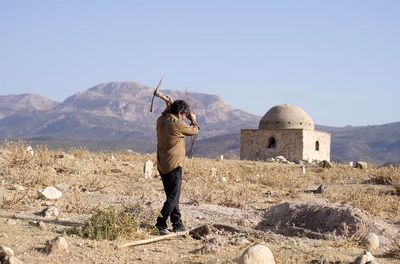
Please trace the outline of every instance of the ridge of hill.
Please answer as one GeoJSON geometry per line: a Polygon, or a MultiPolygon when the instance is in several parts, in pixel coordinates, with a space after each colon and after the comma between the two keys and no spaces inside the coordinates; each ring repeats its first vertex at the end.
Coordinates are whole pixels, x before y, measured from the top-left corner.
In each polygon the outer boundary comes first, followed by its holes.
{"type": "MultiPolygon", "coordinates": [[[[85,146],[93,150],[102,150],[130,148],[140,152],[155,152],[155,123],[158,116],[163,110],[165,106],[161,99],[156,99],[153,113],[148,112],[152,95],[152,88],[136,82],[110,82],[97,85],[83,92],[74,94],[59,104],[39,95],[29,94],[0,96],[0,139],[26,139],[35,144],[46,144],[52,147],[60,147],[85,146]]],[[[232,107],[224,102],[219,96],[206,94],[184,92],[172,90],[163,91],[173,98],[186,99],[198,115],[201,131],[195,150],[195,155],[206,157],[216,157],[220,155],[235,158],[239,158],[240,142],[240,128],[257,128],[260,117],[232,107]]],[[[317,130],[328,132],[332,134],[331,156],[333,160],[342,161],[364,160],[376,163],[400,163],[400,121],[388,124],[354,127],[350,126],[342,127],[316,126],[317,130]]]]}

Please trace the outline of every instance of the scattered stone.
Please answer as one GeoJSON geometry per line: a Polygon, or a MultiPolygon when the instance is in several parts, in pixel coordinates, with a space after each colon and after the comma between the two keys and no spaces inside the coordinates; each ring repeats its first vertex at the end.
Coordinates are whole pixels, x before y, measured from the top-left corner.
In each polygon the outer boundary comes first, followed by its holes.
{"type": "Polygon", "coordinates": [[[41,198],[50,199],[48,200],[53,200],[58,199],[62,197],[62,192],[58,190],[58,189],[53,186],[49,186],[43,190],[39,190],[39,195],[40,193],[41,198]]]}
{"type": "Polygon", "coordinates": [[[358,256],[356,259],[353,264],[377,264],[377,263],[374,257],[370,252],[366,251],[364,251],[363,255],[358,256]]]}
{"type": "Polygon", "coordinates": [[[25,191],[25,187],[22,186],[17,184],[15,184],[10,186],[6,189],[18,191],[25,191]]]}
{"type": "Polygon", "coordinates": [[[305,165],[302,165],[302,173],[305,174],[306,172],[306,170],[305,165]]]}
{"type": "Polygon", "coordinates": [[[366,247],[367,250],[374,250],[379,248],[380,244],[379,238],[375,233],[371,232],[370,232],[362,239],[361,244],[366,247]]]}
{"type": "Polygon", "coordinates": [[[230,239],[229,243],[233,245],[239,245],[237,246],[241,245],[250,244],[250,242],[247,238],[243,237],[234,237],[230,239]]]}
{"type": "Polygon", "coordinates": [[[47,254],[51,254],[68,251],[68,244],[64,237],[57,237],[55,238],[46,242],[45,252],[47,252],[47,254]]]}
{"type": "Polygon", "coordinates": [[[309,264],[342,264],[342,261],[333,261],[317,260],[311,260],[313,261],[309,262],[309,264]]]}
{"type": "Polygon", "coordinates": [[[109,171],[112,173],[122,173],[122,170],[117,168],[114,168],[109,171]]]}
{"type": "Polygon", "coordinates": [[[328,169],[332,168],[332,166],[331,162],[327,161],[328,160],[324,160],[320,162],[319,165],[320,167],[328,169]]]}
{"type": "Polygon", "coordinates": [[[203,238],[211,234],[212,232],[212,228],[208,225],[203,225],[201,226],[196,228],[190,231],[189,233],[194,239],[198,239],[198,240],[203,238]]]}
{"type": "Polygon", "coordinates": [[[11,218],[7,220],[6,223],[6,224],[11,225],[16,225],[16,223],[17,223],[15,219],[11,219],[11,218]]]}
{"type": "Polygon", "coordinates": [[[56,158],[65,159],[75,159],[75,156],[70,154],[65,153],[61,153],[61,154],[56,155],[56,158]]]}
{"type": "Polygon", "coordinates": [[[28,146],[26,150],[28,154],[29,153],[32,157],[34,155],[34,151],[32,147],[30,146],[28,146]]]}
{"type": "Polygon", "coordinates": [[[153,163],[151,160],[147,160],[144,165],[144,175],[145,179],[150,179],[152,175],[153,171],[154,164],[153,163]]]}
{"type": "MultiPolygon", "coordinates": [[[[3,258],[14,256],[14,253],[12,249],[4,246],[1,246],[0,249],[0,260],[3,260],[3,258]]],[[[2,262],[0,262],[0,263],[4,263],[2,262]]]]}
{"type": "Polygon", "coordinates": [[[219,236],[203,241],[204,245],[201,249],[197,250],[200,252],[204,254],[212,253],[216,253],[220,252],[223,244],[223,242],[219,236]]]}
{"type": "Polygon", "coordinates": [[[354,163],[353,162],[349,162],[349,165],[350,167],[354,167],[354,163]]]}
{"type": "Polygon", "coordinates": [[[355,165],[355,168],[362,169],[367,169],[368,165],[368,163],[363,161],[357,161],[355,165]]]}
{"type": "Polygon", "coordinates": [[[239,261],[240,264],[275,264],[274,257],[270,249],[265,245],[261,244],[257,244],[257,245],[252,246],[245,250],[241,257],[239,261]]]}
{"type": "Polygon", "coordinates": [[[325,192],[325,186],[322,184],[318,185],[316,185],[308,186],[305,190],[304,192],[309,193],[315,193],[320,194],[325,192]]]}
{"type": "Polygon", "coordinates": [[[46,230],[47,228],[46,224],[42,221],[31,221],[30,224],[36,227],[37,227],[42,230],[46,230]]]}
{"type": "Polygon", "coordinates": [[[14,253],[12,249],[4,246],[1,246],[0,249],[0,263],[3,264],[24,264],[14,256],[14,253]]]}
{"type": "Polygon", "coordinates": [[[115,161],[116,159],[114,155],[111,155],[111,161],[115,161]]]}
{"type": "Polygon", "coordinates": [[[221,182],[222,182],[226,183],[227,181],[228,180],[224,177],[222,177],[220,178],[221,182]]]}
{"type": "Polygon", "coordinates": [[[79,191],[82,192],[87,192],[88,190],[85,186],[81,185],[79,187],[79,191]]]}
{"type": "Polygon", "coordinates": [[[211,177],[216,177],[218,172],[218,169],[216,168],[211,168],[211,177]]]}
{"type": "Polygon", "coordinates": [[[59,212],[58,208],[57,208],[53,206],[50,206],[46,208],[40,213],[41,216],[46,217],[55,217],[59,216],[60,212],[59,212]]]}
{"type": "Polygon", "coordinates": [[[278,156],[274,158],[276,159],[275,160],[280,163],[288,163],[288,160],[283,156],[278,156]]]}

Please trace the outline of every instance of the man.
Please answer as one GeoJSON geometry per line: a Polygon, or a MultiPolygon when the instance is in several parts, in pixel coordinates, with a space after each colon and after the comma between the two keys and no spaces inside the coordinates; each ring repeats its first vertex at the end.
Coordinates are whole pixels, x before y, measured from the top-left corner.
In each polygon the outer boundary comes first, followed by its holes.
{"type": "Polygon", "coordinates": [[[195,114],[191,112],[188,104],[182,100],[176,100],[171,104],[167,103],[167,108],[157,120],[157,168],[161,176],[166,196],[166,200],[157,219],[156,227],[158,228],[160,235],[165,235],[171,232],[167,228],[167,219],[170,218],[173,228],[172,232],[180,232],[186,230],[182,222],[179,207],[179,203],[182,179],[182,167],[185,156],[185,136],[192,136],[198,134],[199,128],[197,124],[197,119],[195,114]],[[186,118],[190,121],[190,126],[183,120],[186,118]]]}

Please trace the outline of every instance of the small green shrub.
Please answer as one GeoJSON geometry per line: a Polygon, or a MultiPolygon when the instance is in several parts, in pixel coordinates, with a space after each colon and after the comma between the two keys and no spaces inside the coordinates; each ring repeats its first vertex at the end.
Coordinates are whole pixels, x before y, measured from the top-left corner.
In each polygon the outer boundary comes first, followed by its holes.
{"type": "Polygon", "coordinates": [[[126,213],[115,208],[111,206],[102,210],[97,211],[97,213],[93,215],[85,225],[83,229],[83,235],[89,238],[99,240],[105,239],[108,240],[114,240],[120,237],[128,236],[137,230],[137,225],[130,214],[126,213]]]}

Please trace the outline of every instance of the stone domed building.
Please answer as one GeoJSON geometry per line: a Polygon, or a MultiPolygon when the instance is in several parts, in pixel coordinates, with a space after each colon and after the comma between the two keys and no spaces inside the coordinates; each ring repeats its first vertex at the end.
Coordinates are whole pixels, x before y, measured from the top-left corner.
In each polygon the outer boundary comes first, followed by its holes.
{"type": "Polygon", "coordinates": [[[305,160],[325,160],[330,161],[330,145],[331,141],[330,134],[314,130],[314,123],[310,116],[305,111],[299,107],[292,105],[285,104],[272,107],[263,117],[260,121],[259,125],[259,129],[242,129],[241,132],[240,158],[247,160],[264,160],[278,156],[283,156],[288,160],[294,161],[305,160]]]}

